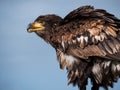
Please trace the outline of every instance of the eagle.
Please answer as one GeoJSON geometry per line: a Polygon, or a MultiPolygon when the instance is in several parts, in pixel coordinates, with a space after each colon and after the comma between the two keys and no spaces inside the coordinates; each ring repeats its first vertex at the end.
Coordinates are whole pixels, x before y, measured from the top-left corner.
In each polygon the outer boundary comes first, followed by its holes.
{"type": "Polygon", "coordinates": [[[72,11],[67,15],[63,18],[55,14],[51,14],[43,15],[38,16],[36,20],[28,25],[27,31],[31,33],[32,32],[34,32],[48,43],[55,49],[57,57],[57,59],[60,65],[60,68],[63,69],[65,68],[67,70],[68,84],[73,84],[73,86],[77,85],[79,90],[84,90],[88,89],[86,87],[88,83],[88,80],[90,80],[92,87],[91,85],[91,90],[99,90],[100,88],[101,87],[107,90],[109,89],[109,87],[113,88],[115,82],[117,82],[120,76],[120,21],[117,17],[103,9],[95,9],[93,6],[87,5],[78,8],[72,11]]]}

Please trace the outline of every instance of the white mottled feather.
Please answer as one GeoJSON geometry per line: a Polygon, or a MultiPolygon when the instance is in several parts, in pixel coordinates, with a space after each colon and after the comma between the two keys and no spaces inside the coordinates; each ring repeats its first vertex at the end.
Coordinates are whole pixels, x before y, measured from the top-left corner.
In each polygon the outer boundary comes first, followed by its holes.
{"type": "Polygon", "coordinates": [[[120,71],[120,64],[119,64],[117,65],[116,66],[117,70],[120,71]]]}
{"type": "Polygon", "coordinates": [[[88,42],[88,37],[86,36],[85,35],[84,39],[87,44],[88,42]]]}
{"type": "Polygon", "coordinates": [[[83,43],[84,39],[84,36],[81,36],[80,39],[80,43],[83,43]]]}
{"type": "Polygon", "coordinates": [[[95,39],[98,41],[101,41],[101,37],[99,35],[95,35],[95,39]]]}
{"type": "Polygon", "coordinates": [[[62,37],[62,43],[61,43],[63,48],[65,48],[65,46],[63,36],[62,37]]]}
{"type": "Polygon", "coordinates": [[[76,40],[72,40],[73,43],[76,44],[76,40]]]}
{"type": "Polygon", "coordinates": [[[77,41],[80,42],[81,38],[79,37],[77,37],[77,41]]]}
{"type": "MultiPolygon", "coordinates": [[[[77,60],[74,56],[70,55],[68,55],[64,53],[59,50],[57,52],[58,60],[62,65],[64,63],[67,68],[70,69],[73,65],[76,60],[77,62],[77,60]]],[[[64,69],[64,66],[63,67],[64,69]]]]}

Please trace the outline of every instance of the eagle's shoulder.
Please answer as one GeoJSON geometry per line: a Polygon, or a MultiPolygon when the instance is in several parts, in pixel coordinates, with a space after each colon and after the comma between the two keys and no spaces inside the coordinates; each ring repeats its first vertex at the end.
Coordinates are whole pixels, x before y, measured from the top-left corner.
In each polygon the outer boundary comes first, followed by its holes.
{"type": "Polygon", "coordinates": [[[63,24],[67,23],[74,20],[82,17],[83,16],[88,16],[90,14],[87,14],[91,12],[95,9],[94,8],[93,6],[83,6],[81,7],[80,7],[72,11],[67,15],[64,17],[63,24]]]}

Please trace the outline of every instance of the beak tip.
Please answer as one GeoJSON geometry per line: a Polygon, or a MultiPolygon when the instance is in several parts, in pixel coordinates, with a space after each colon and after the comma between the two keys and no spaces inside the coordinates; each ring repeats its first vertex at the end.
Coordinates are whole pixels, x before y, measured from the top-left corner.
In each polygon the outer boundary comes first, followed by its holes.
{"type": "Polygon", "coordinates": [[[27,29],[28,34],[29,33],[32,33],[32,30],[31,29],[27,29]]]}
{"type": "Polygon", "coordinates": [[[27,32],[30,33],[32,32],[31,26],[29,25],[27,29],[27,32]]]}
{"type": "Polygon", "coordinates": [[[30,33],[31,33],[31,22],[27,27],[27,32],[30,33]]]}

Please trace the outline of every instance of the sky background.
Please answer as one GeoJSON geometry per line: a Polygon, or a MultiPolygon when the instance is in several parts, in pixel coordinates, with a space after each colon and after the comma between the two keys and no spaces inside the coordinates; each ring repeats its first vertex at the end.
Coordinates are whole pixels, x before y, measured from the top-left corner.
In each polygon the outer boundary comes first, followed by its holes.
{"type": "MultiPolygon", "coordinates": [[[[116,17],[120,18],[120,0],[0,0],[0,90],[77,90],[77,87],[73,87],[72,85],[67,86],[67,74],[66,70],[61,70],[60,71],[58,62],[57,62],[55,50],[36,35],[33,33],[27,33],[27,32],[26,28],[29,23],[34,21],[39,15],[50,14],[56,14],[62,17],[66,15],[71,11],[81,6],[86,5],[92,5],[96,8],[106,9],[108,12],[113,13],[116,17]]],[[[109,88],[111,89],[109,90],[116,90],[120,89],[120,79],[119,82],[115,85],[114,89],[109,88]]],[[[90,90],[91,86],[89,82],[88,89],[86,90],[90,90]]]]}

